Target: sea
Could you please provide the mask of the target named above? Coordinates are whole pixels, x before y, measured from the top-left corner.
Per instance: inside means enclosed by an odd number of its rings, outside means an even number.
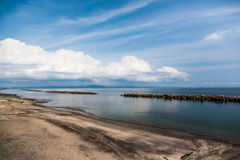
[[[201,135],[206,137],[215,138],[240,143],[240,103],[230,102],[195,101],[183,100],[169,100],[153,98],[142,98],[124,97],[120,94],[129,93],[165,94],[182,95],[213,95],[236,96],[240,96],[240,88],[85,88],[43,89],[37,88],[45,91],[49,90],[60,91],[77,91],[96,92],[99,94],[93,95],[63,94],[59,93],[36,92],[21,90],[10,89],[6,90],[1,90],[0,93],[15,94],[21,97],[34,99],[49,100],[47,103],[42,104],[42,105],[55,108],[67,108],[87,114],[110,120],[147,125],[181,131],[197,135]]]

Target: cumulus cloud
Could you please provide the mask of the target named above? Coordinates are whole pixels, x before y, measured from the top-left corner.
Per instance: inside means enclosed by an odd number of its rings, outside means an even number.
[[[146,61],[139,59],[133,56],[126,56],[122,58],[120,62],[115,62],[111,63],[107,66],[102,66],[102,62],[93,58],[88,55],[86,55],[82,52],[77,52],[70,50],[61,49],[54,52],[48,52],[37,46],[27,45],[17,40],[12,39],[8,38],[0,42],[0,63],[1,67],[0,72],[2,78],[7,78],[26,77],[43,79],[50,78],[63,78],[67,79],[86,78],[90,78],[95,79],[99,77],[118,78],[124,78],[132,80],[143,81],[157,81],[157,79],[150,78],[144,73],[151,72],[151,69],[149,65]]]
[[[187,80],[188,76],[189,76],[188,74],[184,72],[180,72],[174,68],[165,66],[166,67],[163,67],[157,70],[158,72],[163,73],[165,78],[170,79],[176,79],[174,78],[179,79],[183,79]]]
[[[38,46],[27,45],[17,40],[11,39],[9,38],[4,40],[0,41],[0,72],[1,78],[23,78],[46,79],[92,79],[94,82],[99,83],[99,79],[103,78],[118,79],[125,79],[133,81],[151,82],[155,81],[156,82],[163,78],[172,79],[170,78],[186,79],[189,75],[186,73],[177,71],[177,70],[171,67],[163,67],[157,70],[159,72],[152,72],[149,63],[143,60],[136,57],[127,55],[122,58],[120,62],[113,62],[106,66],[103,66],[101,61],[95,59],[88,55],[86,55],[82,52],[78,52],[70,50],[62,49],[58,50],[55,52],[48,52],[44,50]]]

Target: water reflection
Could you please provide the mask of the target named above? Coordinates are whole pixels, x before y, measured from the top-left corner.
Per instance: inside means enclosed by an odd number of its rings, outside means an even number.
[[[98,92],[98,95],[82,95],[62,94],[39,92],[32,92],[20,90],[2,90],[1,93],[7,93],[18,94],[26,98],[50,99],[53,100],[45,104],[46,106],[69,107],[77,109],[81,109],[97,116],[112,119],[152,125],[188,131],[206,134],[222,136],[240,140],[240,103],[219,103],[207,101],[202,102],[200,101],[174,100],[152,98],[142,98],[122,97],[121,94],[126,93],[144,93],[165,94],[163,93],[172,94],[184,94],[188,95],[193,94],[218,95],[233,96],[240,95],[240,89],[164,89],[145,89],[141,88],[139,89],[47,89],[51,90],[86,91]]]

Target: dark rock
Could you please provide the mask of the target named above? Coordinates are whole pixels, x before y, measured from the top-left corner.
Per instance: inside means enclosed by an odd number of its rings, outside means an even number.
[[[152,93],[151,94],[147,94],[129,93],[124,93],[124,94],[120,96],[129,97],[137,97],[152,98],[156,98],[169,99],[186,100],[203,101],[207,101],[224,102],[240,102],[240,98],[239,96],[229,97],[224,97],[224,95],[217,96],[217,95],[206,96],[204,95],[181,95],[163,94],[156,94],[156,95]]]

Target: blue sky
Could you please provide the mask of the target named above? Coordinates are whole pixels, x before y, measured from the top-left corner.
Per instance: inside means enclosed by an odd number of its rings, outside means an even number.
[[[232,0],[193,1],[185,0],[119,0],[115,1],[99,0],[86,1],[34,0],[29,1],[21,0],[0,0],[0,87],[51,86],[73,86],[94,84],[98,85],[123,86],[127,85],[144,86],[195,87],[240,87],[240,0]]]

